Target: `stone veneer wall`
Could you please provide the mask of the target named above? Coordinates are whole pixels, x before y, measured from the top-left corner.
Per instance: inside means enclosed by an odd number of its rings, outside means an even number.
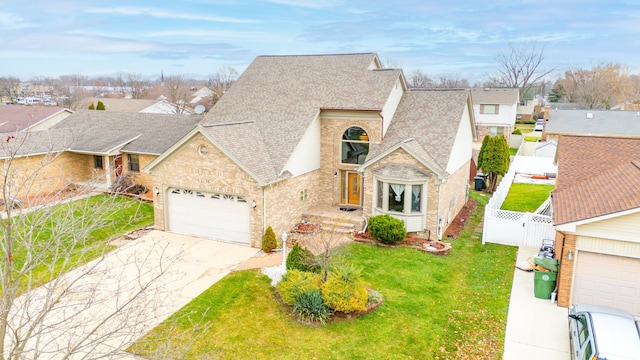
[[[430,179],[427,182],[427,198],[426,231],[430,234],[430,238],[434,239],[437,237],[438,219],[438,215],[444,219],[442,231],[446,230],[447,227],[466,203],[467,199],[468,179],[471,159],[461,167],[444,182],[442,183],[437,179],[437,175],[421,164],[414,158],[402,149],[398,149],[366,170],[365,174],[364,187],[364,207],[363,216],[370,217],[373,212],[373,191],[374,185],[373,170],[381,166],[388,164],[398,164],[411,165],[431,175]]]
[[[558,289],[557,298],[557,305],[563,307],[567,307],[570,305],[571,295],[571,289],[573,280],[574,264],[574,260],[568,260],[564,254],[571,250],[575,257],[576,238],[577,238],[575,234],[563,234],[559,232],[556,232],[556,244],[559,244],[563,243],[565,249],[560,252],[557,245],[556,246],[556,254],[560,254],[561,258],[559,272],[557,282]]]
[[[250,176],[221,151],[213,145],[203,136],[198,134],[192,140],[185,144],[167,159],[156,167],[151,174],[153,181],[153,187],[160,189],[160,194],[154,194],[155,227],[159,230],[166,230],[165,207],[165,197],[169,188],[173,187],[184,188],[208,192],[215,192],[240,195],[247,197],[248,202],[255,201],[257,206],[251,213],[251,230],[252,246],[258,247],[263,233],[263,208],[262,189],[258,185],[257,181]],[[198,149],[201,144],[208,147],[209,152],[205,157],[199,154]]]
[[[413,166],[421,170],[430,175],[430,179],[427,181],[426,188],[427,203],[426,226],[426,230],[431,233],[431,238],[435,240],[437,232],[438,200],[438,192],[439,192],[437,176],[432,171],[421,164],[417,160],[402,149],[398,149],[368,168],[364,174],[364,201],[363,214],[366,218],[372,216],[373,210],[373,190],[375,185],[374,181],[373,172],[375,169],[388,164],[400,164]]]
[[[11,159],[11,164],[9,169],[11,173],[8,180],[10,184],[11,196],[20,199],[31,197],[60,190],[71,183],[79,181],[88,181],[92,178],[93,157],[68,152],[64,152],[56,156],[42,155]],[[86,165],[91,161],[91,167]],[[4,178],[0,179],[4,183]]]
[[[370,142],[381,141],[382,123],[380,119],[372,120],[344,119],[327,118],[323,117],[321,124],[321,156],[319,180],[319,189],[322,189],[322,193],[318,197],[318,204],[329,205],[339,205],[341,198],[341,171],[346,170],[354,171],[360,165],[354,164],[341,164],[341,145],[342,135],[349,127],[356,126],[360,127],[366,131]],[[337,172],[337,176],[333,175]]]
[[[138,184],[146,186],[151,192],[153,189],[153,180],[151,175],[142,171],[136,172],[129,171],[128,161],[128,157],[123,153],[123,172],[124,174],[128,173],[132,174],[134,180],[134,184]],[[142,170],[159,156],[153,155],[139,154],[139,169]]]
[[[490,130],[492,126],[483,126],[479,125],[481,126],[477,126],[476,133],[476,138],[478,142],[482,142],[484,138],[486,135],[490,135]],[[511,126],[507,127],[503,127],[503,131],[502,135],[506,138],[508,142],[513,131],[514,126]]]
[[[255,200],[256,206],[251,212],[251,246],[260,247],[263,233],[267,226],[271,226],[278,237],[285,231],[290,231],[301,218],[302,213],[309,208],[315,206],[324,193],[318,186],[319,171],[314,171],[262,187],[242,169],[201,135],[197,135],[194,139],[186,144],[172,156],[157,167],[151,175],[153,182],[152,186],[162,190],[159,195],[154,193],[155,224],[157,229],[166,230],[165,208],[164,199],[170,187],[184,188],[208,192],[216,192],[246,196],[249,203]],[[197,149],[202,145],[209,147],[209,154],[205,157],[201,156]],[[141,156],[140,161],[142,166],[143,160]]]

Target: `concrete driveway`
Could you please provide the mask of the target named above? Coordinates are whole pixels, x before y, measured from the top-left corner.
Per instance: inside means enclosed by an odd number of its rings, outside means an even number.
[[[256,254],[260,250],[246,246],[157,231],[153,231],[136,240],[128,241],[106,256],[59,277],[58,281],[50,283],[20,298],[15,316],[21,316],[25,313],[34,314],[44,306],[52,306],[39,328],[38,337],[31,340],[28,348],[38,349],[41,358],[48,359],[62,358],[65,352],[78,353],[72,359],[111,358],[131,358],[126,354],[114,355],[114,349],[125,348],[226,275],[240,264]],[[60,299],[47,305],[46,294],[60,295]]]
[[[534,296],[534,284],[533,273],[515,269],[508,313],[503,360],[535,360],[539,359],[554,360],[570,360],[570,349],[568,331],[568,309],[558,306],[549,300],[539,299]],[[518,251],[517,263],[522,262],[537,254],[540,249],[534,248],[520,247]]]

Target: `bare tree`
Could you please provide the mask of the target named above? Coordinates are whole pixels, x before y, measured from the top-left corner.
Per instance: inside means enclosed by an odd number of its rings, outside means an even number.
[[[208,80],[207,85],[214,93],[212,101],[213,106],[220,98],[230,87],[235,81],[238,77],[238,73],[236,69],[232,67],[222,66],[216,74],[210,75]]]
[[[306,248],[319,258],[319,264],[322,269],[323,280],[326,281],[330,267],[336,259],[340,258],[342,247],[340,246],[350,241],[350,238],[347,233],[343,233],[339,227],[338,228],[328,225],[322,225],[320,228],[308,235],[298,235],[294,237],[302,247]]]
[[[508,51],[499,53],[496,57],[498,68],[498,75],[489,76],[488,84],[498,85],[495,87],[505,87],[518,88],[520,92],[520,100],[528,92],[533,85],[555,70],[555,68],[545,69],[541,67],[544,60],[544,49],[539,49],[534,45],[523,45],[517,46],[510,43]]]
[[[425,73],[421,69],[416,69],[408,73],[406,78],[408,87],[411,88],[429,88],[433,87],[433,80]]]
[[[471,88],[467,79],[461,79],[454,77],[440,76],[437,83],[433,87],[440,88],[461,89],[466,88]]]
[[[176,114],[182,114],[186,112],[189,98],[189,86],[186,80],[183,76],[169,76],[165,78],[165,87],[168,93],[168,99],[174,108]]]
[[[61,76],[62,83],[61,88],[57,89],[60,96],[61,104],[70,109],[75,111],[82,100],[89,96],[84,87],[88,79],[86,76],[75,74],[77,75],[69,75]]]
[[[109,219],[121,208],[116,195],[66,202],[80,191],[70,192],[65,189],[49,192],[43,186],[57,178],[54,165],[74,137],[68,132],[36,132],[10,134],[0,142],[0,152],[2,164],[0,197],[3,219],[0,223],[0,297],[0,359],[35,359],[39,358],[72,359],[113,358],[149,327],[149,320],[163,315],[161,304],[152,303],[153,294],[163,291],[162,276],[175,257],[163,256],[164,248],[151,240],[144,252],[133,252],[127,247],[117,248],[118,256],[105,256],[103,244],[93,240],[93,231],[112,225]],[[33,157],[25,161],[22,157],[34,150],[34,145],[46,150],[45,155]],[[150,254],[157,254],[162,261],[150,264]],[[51,206],[36,207],[43,198],[47,198]]]
[[[565,72],[564,78],[559,79],[557,82],[563,88],[565,100],[569,102],[574,103],[579,107],[587,109],[594,109],[609,108],[619,103],[624,103],[633,97],[633,85],[627,69],[619,64],[603,63],[588,69],[577,67],[569,70]]]
[[[0,98],[7,96],[12,100],[18,96],[19,92],[20,79],[14,77],[8,76],[10,77],[0,77]]]
[[[143,79],[142,75],[138,73],[128,73],[127,76],[126,86],[132,99],[141,99],[143,96],[144,90],[149,86],[149,82]]]

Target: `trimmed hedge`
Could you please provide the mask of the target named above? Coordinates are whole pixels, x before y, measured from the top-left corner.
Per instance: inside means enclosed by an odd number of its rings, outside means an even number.
[[[403,221],[386,214],[369,217],[369,230],[372,237],[381,242],[387,244],[394,244],[400,242],[406,238],[406,230]]]
[[[268,226],[262,238],[262,243],[261,248],[263,252],[268,253],[272,252],[277,246],[277,239],[274,231],[273,230],[271,226]]]

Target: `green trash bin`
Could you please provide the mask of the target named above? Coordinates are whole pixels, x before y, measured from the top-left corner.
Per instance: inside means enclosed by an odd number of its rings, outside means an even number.
[[[546,272],[542,271],[534,270],[534,294],[536,298],[545,299],[550,299],[551,294],[555,288],[557,276],[557,272]]]

